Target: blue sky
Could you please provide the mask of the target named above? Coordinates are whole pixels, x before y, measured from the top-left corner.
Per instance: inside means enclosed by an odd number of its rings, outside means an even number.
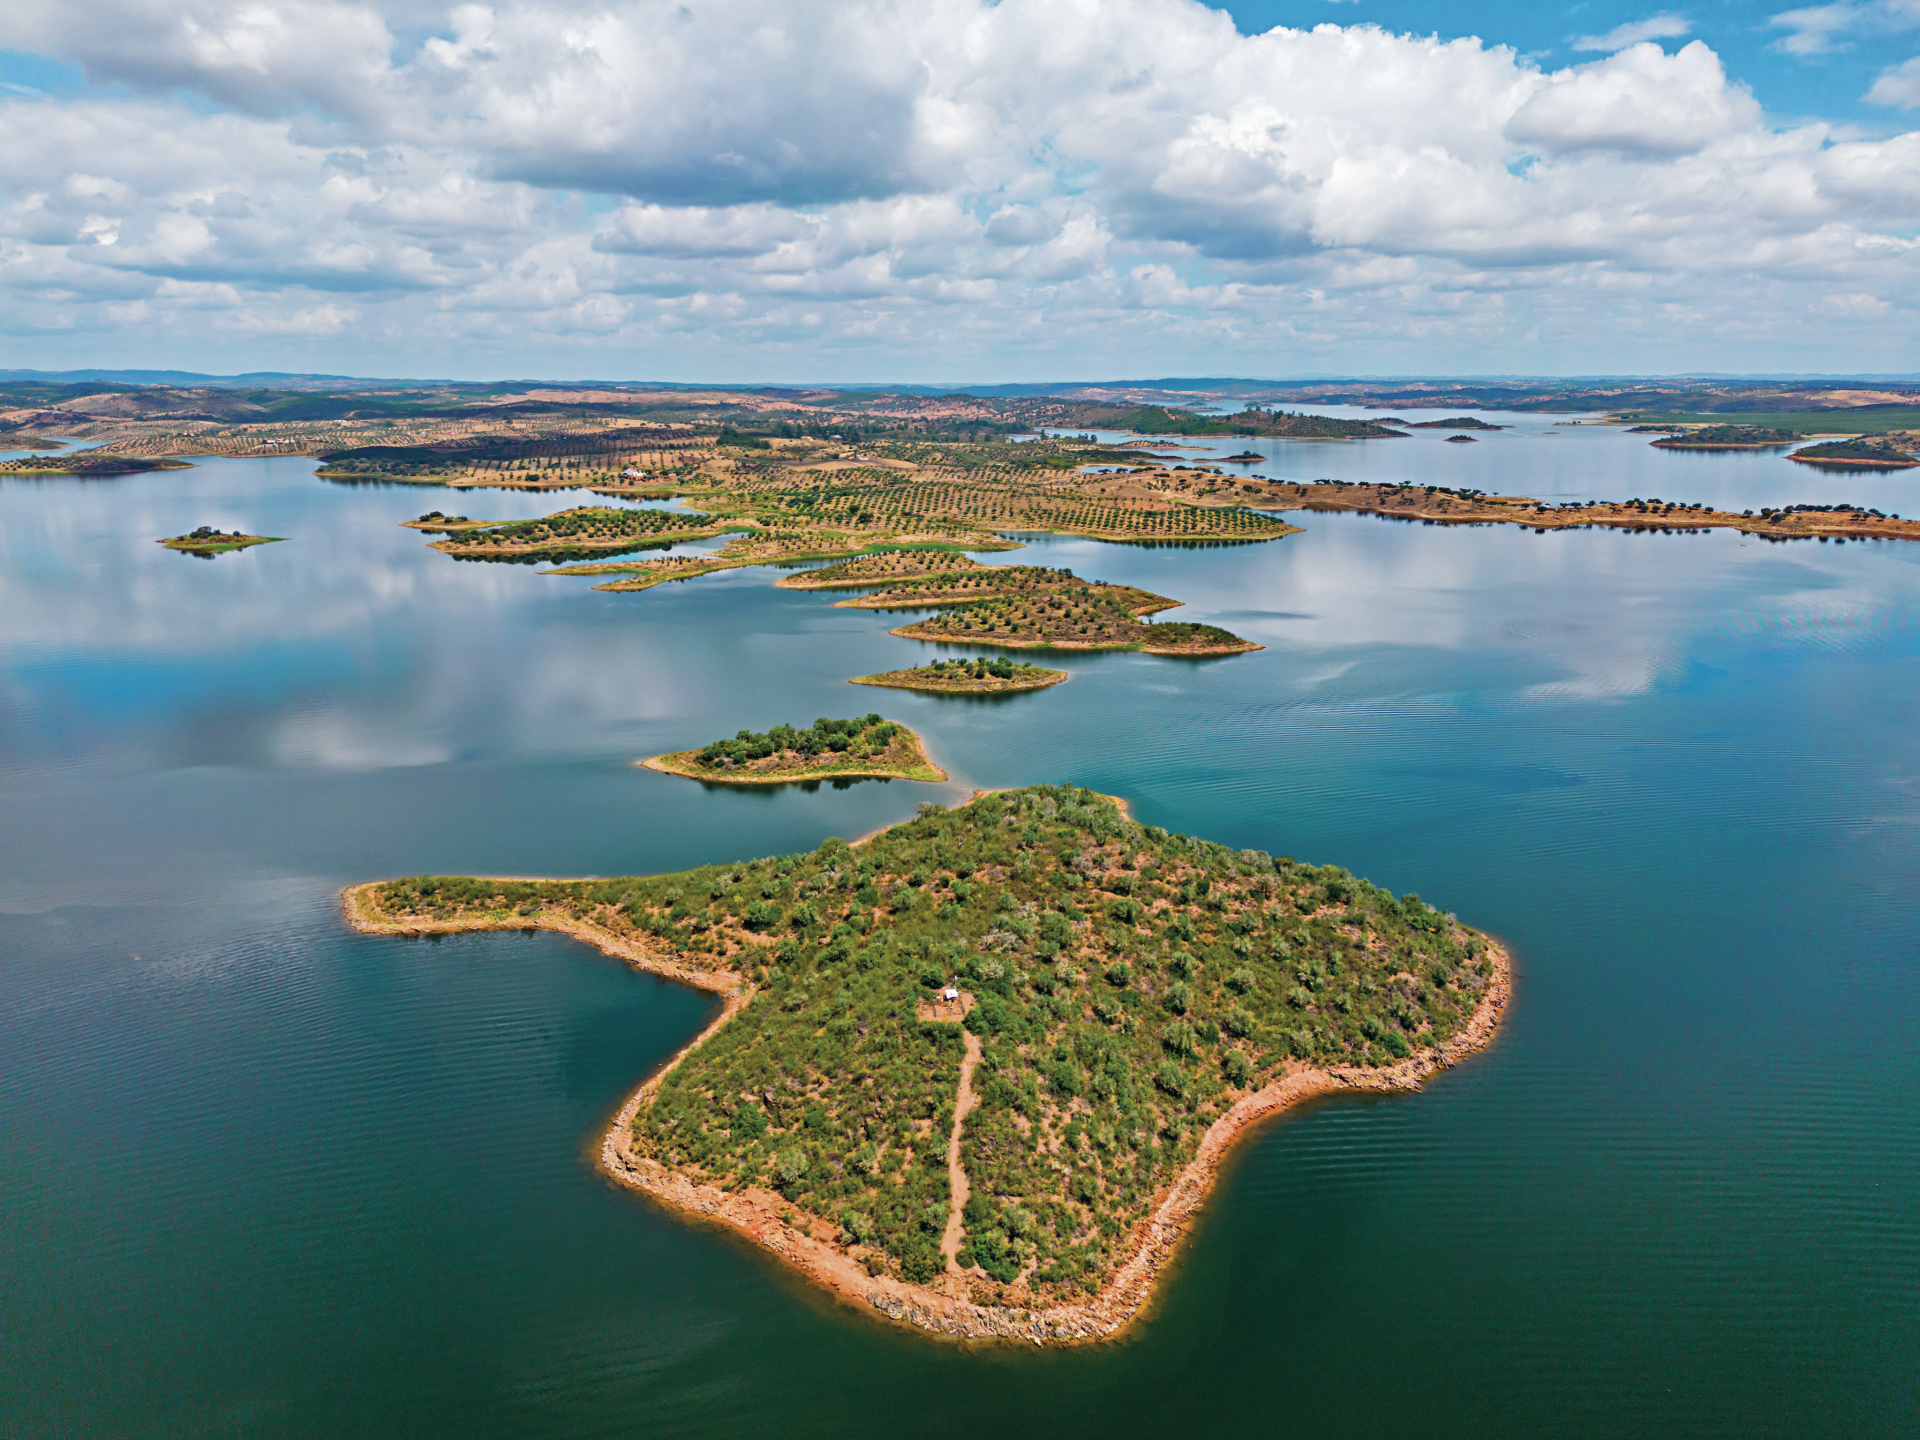
[[[1395,0],[1250,0],[1222,12],[1188,0],[495,0],[491,5],[410,0],[13,0],[0,56],[0,322],[14,366],[304,370],[401,375],[936,381],[1170,374],[1912,372],[1920,282],[1920,0],[1840,0],[1820,5],[1459,4]]]
[[[1888,43],[1902,60],[1920,51],[1920,6],[1911,10],[1912,28],[1905,31],[1851,26],[1835,33],[1827,48],[1796,55],[1782,45],[1803,29],[1773,23],[1774,16],[1824,7],[1711,0],[1667,7],[1602,0],[1571,5],[1423,0],[1258,0],[1226,6],[1241,28],[1251,34],[1277,25],[1310,26],[1332,20],[1342,23],[1368,21],[1391,30],[1452,36],[1470,34],[1513,46],[1553,67],[1592,57],[1575,47],[1578,41],[1661,15],[1686,23],[1688,36],[1705,40],[1772,114],[1785,118],[1812,117],[1858,122],[1880,132],[1904,128],[1901,115],[1861,101],[1889,60]]]

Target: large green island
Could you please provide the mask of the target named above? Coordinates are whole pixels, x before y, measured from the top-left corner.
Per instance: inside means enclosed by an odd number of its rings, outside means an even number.
[[[733,739],[714,740],[701,749],[670,753],[642,761],[644,768],[710,782],[739,785],[772,785],[822,780],[901,779],[938,783],[948,775],[932,762],[915,732],[875,714],[848,719],[821,718],[805,731],[782,723],[763,733],[741,730]]]
[[[606,1171],[684,1214],[735,1228],[846,1299],[942,1336],[1072,1343],[1110,1337],[1140,1312],[1235,1139],[1251,1124],[1313,1094],[1405,1090],[1488,1042],[1507,999],[1510,967],[1499,944],[1412,895],[1398,897],[1347,873],[1137,825],[1116,802],[1085,789],[1037,787],[979,794],[954,810],[935,805],[855,846],[831,837],[816,850],[654,876],[577,880],[416,877],[358,886],[345,895],[350,921],[367,932],[416,935],[488,929],[554,929],[725,998],[720,1017],[623,1105],[601,1147]]]

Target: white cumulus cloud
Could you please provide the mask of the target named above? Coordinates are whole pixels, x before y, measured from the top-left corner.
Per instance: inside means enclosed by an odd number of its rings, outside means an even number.
[[[1683,37],[1692,32],[1692,24],[1683,16],[1663,12],[1640,20],[1622,23],[1604,35],[1579,37],[1572,42],[1576,50],[1612,52],[1650,41]]]
[[[1776,43],[1776,48],[1795,56],[1812,56],[1850,47],[1855,36],[1895,33],[1920,27],[1920,0],[1837,0],[1833,3],[1792,9],[1770,17],[1769,26],[1789,32]]]
[[[1888,68],[1879,75],[1865,97],[1871,103],[1908,108],[1920,107],[1920,56]]]
[[[1621,365],[1656,344],[1661,365],[1751,364],[1766,337],[1804,348],[1809,317],[1849,300],[1845,355],[1901,352],[1919,289],[1920,137],[1861,139],[1817,123],[1775,124],[1703,41],[1663,50],[1688,22],[1664,12],[1579,42],[1596,56],[1555,70],[1483,39],[1396,34],[1365,23],[1239,34],[1228,15],[1189,0],[687,0],[499,0],[494,5],[263,0],[101,0],[85,9],[18,0],[8,42],[82,66],[96,84],[74,99],[0,95],[0,334],[98,347],[131,330],[265,364],[336,355],[327,365],[440,374],[562,355],[575,371],[796,368],[996,367],[1014,356],[1044,369],[1233,368]],[[1775,16],[1794,36],[1891,26],[1920,0],[1873,0]],[[1910,64],[1886,72],[1873,98],[1903,106],[1920,90]],[[368,364],[379,336],[397,337],[394,360]]]

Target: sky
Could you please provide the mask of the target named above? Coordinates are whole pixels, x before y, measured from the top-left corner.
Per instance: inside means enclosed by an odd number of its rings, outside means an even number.
[[[964,383],[1179,376],[1920,373],[1920,0],[1674,5],[1437,0],[1245,0],[1221,10],[1189,0],[375,0],[9,0],[0,19],[0,334],[7,368],[157,368],[462,378]]]

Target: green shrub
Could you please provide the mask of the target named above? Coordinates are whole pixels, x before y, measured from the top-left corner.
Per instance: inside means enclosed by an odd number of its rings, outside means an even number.
[[[940,1251],[932,1242],[922,1237],[917,1237],[905,1246],[899,1255],[902,1277],[911,1283],[925,1284],[937,1277],[944,1270],[944,1261]]]
[[[978,1000],[965,1019],[966,1028],[978,1035],[987,1036],[1001,1033],[1008,1028],[1010,1016],[1007,1007],[999,997],[990,995]]]

